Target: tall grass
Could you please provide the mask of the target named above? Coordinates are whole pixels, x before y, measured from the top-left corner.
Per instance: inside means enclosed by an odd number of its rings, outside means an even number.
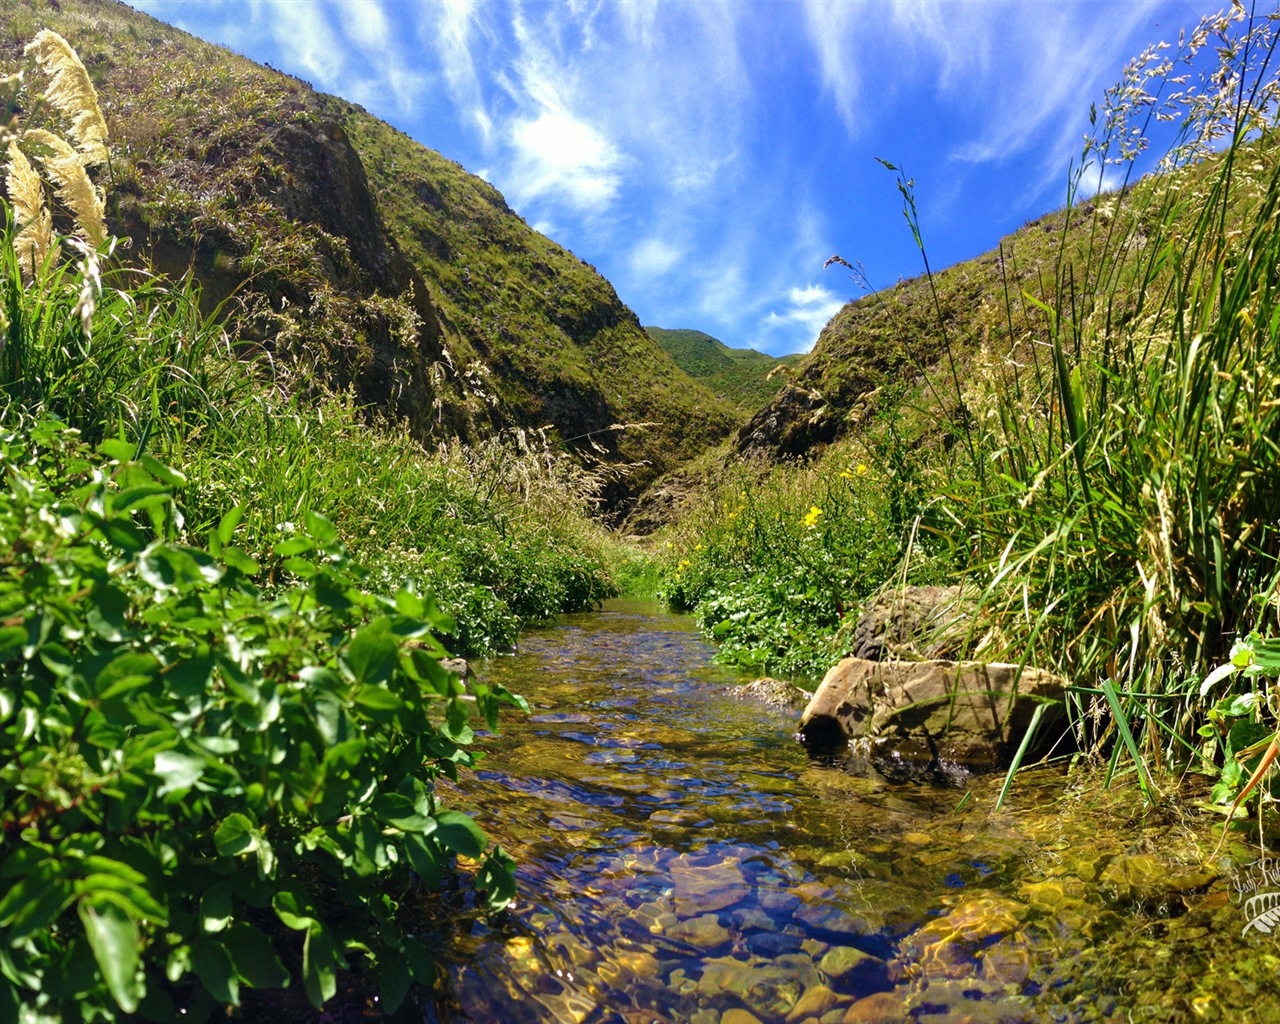
[[[998,469],[975,491],[952,485],[950,509],[981,555],[971,574],[982,583],[993,649],[1017,650],[1034,637],[1033,658],[1089,688],[1109,681],[1123,697],[1124,714],[1143,719],[1142,750],[1157,763],[1206,754],[1196,734],[1217,694],[1201,698],[1197,681],[1224,656],[1235,636],[1275,624],[1274,590],[1280,574],[1280,333],[1275,291],[1280,254],[1280,171],[1271,124],[1277,88],[1275,19],[1250,19],[1238,14],[1210,21],[1183,43],[1188,61],[1209,42],[1217,42],[1219,61],[1202,79],[1215,99],[1188,105],[1162,172],[1090,203],[1084,224],[1063,243],[1052,281],[1030,283],[1007,269],[1021,300],[1008,303],[1009,347],[965,384],[964,399],[975,409],[984,461]],[[1153,81],[1172,82],[1187,61],[1162,59],[1141,90],[1116,93],[1104,119],[1109,128],[1132,125],[1136,109],[1152,103]],[[1085,154],[1108,160],[1112,139],[1093,139]],[[1137,153],[1128,148],[1117,159],[1128,169]],[[1082,717],[1099,698],[1092,696],[1078,704]]]

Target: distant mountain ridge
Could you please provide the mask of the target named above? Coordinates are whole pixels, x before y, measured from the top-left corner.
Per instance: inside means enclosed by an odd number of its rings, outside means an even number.
[[[800,354],[776,357],[751,349],[732,348],[721,341],[701,331],[689,329],[670,329],[648,326],[644,328],[680,368],[709,389],[750,414],[769,402],[785,383],[789,367],[797,366],[805,357]]]
[[[502,429],[551,427],[551,436],[594,466],[612,467],[605,502],[620,513],[650,480],[730,433],[741,412],[685,375],[647,334],[607,281],[585,262],[531,229],[490,185],[355,106],[109,0],[0,0],[6,31],[0,42],[0,73],[24,67],[22,48],[42,27],[58,31],[76,48],[95,82],[111,133],[113,179],[105,182],[109,228],[134,244],[119,260],[132,265],[144,260],[173,277],[190,272],[201,285],[207,312],[222,304],[230,338],[245,354],[268,353],[280,384],[302,394],[319,383],[352,391],[358,401],[426,440],[477,439]]]

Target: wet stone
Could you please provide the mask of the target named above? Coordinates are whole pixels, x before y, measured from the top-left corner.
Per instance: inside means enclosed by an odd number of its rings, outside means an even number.
[[[760,909],[751,907],[736,908],[732,913],[732,919],[736,927],[741,931],[770,930],[776,927],[773,918]]]
[[[854,947],[846,946],[837,946],[830,949],[819,962],[819,968],[839,991],[852,992],[864,992],[870,988],[879,988],[888,985],[888,965],[882,960]]]
[[[787,1024],[796,1024],[812,1017],[818,1017],[837,1006],[841,1001],[840,997],[827,986],[819,984],[806,989],[786,1018]]]
[[[715,911],[734,906],[747,897],[750,892],[744,875],[735,862],[729,861],[702,866],[689,863],[682,858],[671,861],[669,869],[673,883],[673,894],[676,913],[683,918],[702,912]]]
[[[1016,975],[1016,946],[1025,946],[1026,938],[1017,932],[1020,904],[992,894],[968,900],[958,905],[947,914],[918,929],[903,945],[904,953],[914,956],[918,970],[930,978],[972,978],[983,968],[988,954],[996,958],[992,970],[997,973],[1003,968]],[[1025,979],[1029,964],[1021,975]]]
[[[720,1024],[763,1024],[758,1017],[746,1010],[739,1008],[734,1008],[724,1012],[720,1019]]]
[[[780,890],[765,890],[758,894],[756,902],[765,911],[780,917],[790,916],[799,905],[801,901],[799,897],[791,892]]]
[[[781,932],[760,932],[748,936],[746,940],[746,946],[752,953],[768,958],[772,958],[781,954],[799,952],[802,947],[802,940],[800,936]]]
[[[1102,870],[1098,878],[1100,889],[1115,903],[1158,902],[1206,887],[1219,875],[1200,866],[1171,863],[1155,854],[1141,853],[1114,857]]]
[[[707,913],[691,919],[680,921],[666,930],[666,935],[670,938],[686,943],[704,951],[711,951],[728,943],[732,935],[720,924],[715,914]]]
[[[843,1024],[901,1024],[906,1018],[903,996],[893,992],[878,992],[855,1002],[848,1007],[842,1018]]]
[[[731,996],[755,1012],[772,1017],[785,1016],[795,1005],[806,989],[820,983],[820,978],[811,961],[802,957],[799,964],[788,956],[771,963],[753,964],[730,958],[711,959],[705,962],[702,976],[697,985],[697,994],[706,997]]]

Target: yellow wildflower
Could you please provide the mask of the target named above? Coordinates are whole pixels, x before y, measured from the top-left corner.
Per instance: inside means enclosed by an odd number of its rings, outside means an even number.
[[[808,528],[812,528],[816,526],[819,518],[824,514],[822,509],[814,504],[802,519],[803,525]]]

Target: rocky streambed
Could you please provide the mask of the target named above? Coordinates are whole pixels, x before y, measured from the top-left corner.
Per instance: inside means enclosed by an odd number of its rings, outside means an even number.
[[[1100,773],[1047,769],[1022,775],[1002,810],[994,811],[1001,777],[970,778],[961,789],[903,783],[812,761],[795,739],[795,715],[732,696],[737,678],[711,665],[711,651],[685,619],[636,604],[617,604],[526,636],[517,655],[490,660],[479,673],[527,696],[534,712],[524,722],[509,716],[479,769],[462,777],[451,801],[469,808],[520,863],[520,899],[496,920],[477,913],[465,888],[424,909],[423,935],[447,970],[446,991],[425,1011],[431,1020],[743,1024],[866,1022],[1280,1020],[1280,944],[1247,916],[1249,866],[1260,852],[1238,844],[1210,865],[1217,818],[1196,809],[1196,783],[1184,783],[1181,798],[1150,809],[1125,779],[1104,790]]]

